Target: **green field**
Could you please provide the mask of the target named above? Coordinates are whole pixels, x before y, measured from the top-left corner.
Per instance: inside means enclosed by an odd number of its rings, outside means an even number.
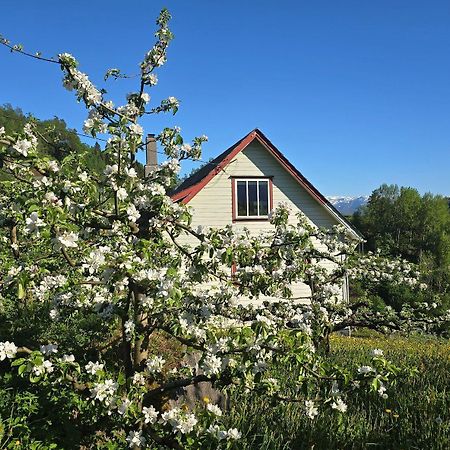
[[[418,368],[418,373],[408,378],[401,378],[396,386],[388,390],[390,396],[384,400],[373,394],[364,394],[348,399],[348,412],[343,415],[329,411],[323,412],[313,421],[307,419],[300,404],[285,404],[271,405],[257,398],[236,394],[231,398],[231,424],[242,431],[243,437],[239,444],[239,449],[398,449],[450,449],[450,344],[446,341],[420,338],[346,337],[334,336],[332,340],[332,358],[348,366],[358,366],[366,362],[368,353],[374,348],[382,348],[387,357],[397,364]]]

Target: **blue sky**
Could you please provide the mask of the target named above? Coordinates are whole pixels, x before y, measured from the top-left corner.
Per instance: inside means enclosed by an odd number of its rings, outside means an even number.
[[[383,182],[415,187],[421,191],[450,195],[450,1],[380,0],[376,1],[230,0],[225,1],[197,0],[137,0],[119,1],[1,0],[0,33],[12,41],[24,44],[26,49],[52,55],[68,51],[80,61],[80,68],[100,85],[107,68],[118,67],[129,73],[135,73],[140,60],[153,43],[154,21],[160,9],[167,5],[173,16],[171,27],[176,37],[169,51],[169,61],[159,72],[159,86],[149,93],[157,101],[171,95],[181,99],[181,110],[177,115],[145,119],[145,132],[158,132],[165,126],[180,125],[186,138],[202,134],[210,136],[202,159],[214,156],[256,127],[260,128],[285,155],[326,195],[353,195],[368,194]],[[80,129],[87,113],[61,85],[61,73],[56,65],[46,64],[8,53],[7,48],[0,48],[0,103],[10,103],[41,118],[57,116],[65,119],[70,127]],[[126,93],[136,89],[131,81],[109,81],[104,85],[115,102],[121,102]]]

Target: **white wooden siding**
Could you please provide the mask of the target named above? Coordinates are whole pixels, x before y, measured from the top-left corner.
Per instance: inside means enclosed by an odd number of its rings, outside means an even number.
[[[276,159],[257,141],[253,141],[241,152],[230,163],[226,168],[215,176],[188,204],[193,209],[193,217],[192,224],[194,228],[200,225],[210,227],[221,227],[231,224],[236,228],[245,227],[256,234],[273,229],[269,221],[253,220],[242,220],[232,223],[232,177],[238,177],[243,178],[255,176],[266,177],[273,177],[273,203],[274,209],[280,201],[287,203],[292,211],[290,218],[291,223],[296,223],[295,213],[302,211],[314,226],[329,228],[334,225],[338,224],[337,220],[300,185],[296,179],[280,165]],[[310,295],[310,290],[308,286],[302,283],[296,283],[292,288],[294,298],[302,298],[306,300]],[[186,236],[183,241],[188,243],[191,238]],[[260,297],[259,302],[270,298]]]

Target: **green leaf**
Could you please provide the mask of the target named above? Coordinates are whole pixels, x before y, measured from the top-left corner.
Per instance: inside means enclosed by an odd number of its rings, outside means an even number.
[[[117,381],[120,386],[125,385],[126,381],[126,378],[123,372],[121,372],[118,377],[117,380]]]
[[[17,296],[19,300],[23,299],[25,297],[26,293],[26,291],[22,283],[22,282],[19,281],[17,285]]]
[[[15,360],[11,363],[11,366],[19,366],[25,362],[27,360],[24,358],[19,358]]]
[[[41,376],[34,376],[30,374],[30,375],[29,379],[31,383],[37,383],[41,380]]]
[[[374,378],[371,383],[371,386],[374,391],[378,390],[379,389],[381,384],[379,379],[378,378]]]

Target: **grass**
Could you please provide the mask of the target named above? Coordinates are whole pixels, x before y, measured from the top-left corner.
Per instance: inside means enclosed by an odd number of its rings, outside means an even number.
[[[423,338],[382,337],[372,336],[353,337],[333,336],[331,357],[338,363],[356,367],[367,362],[367,355],[374,347],[383,349],[386,356],[398,365],[417,367],[419,372],[411,378],[402,381],[389,391],[389,398],[385,400],[368,394],[361,394],[348,400],[348,412],[340,418],[336,412],[323,412],[313,422],[306,418],[301,405],[279,404],[271,405],[261,399],[235,394],[231,400],[231,415],[230,424],[242,430],[243,437],[239,444],[240,449],[256,450],[307,449],[323,450],[342,449],[450,449],[450,345],[448,341]]]

